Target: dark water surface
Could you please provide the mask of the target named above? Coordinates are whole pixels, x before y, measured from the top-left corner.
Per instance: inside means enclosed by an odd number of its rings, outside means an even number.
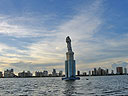
[[[85,77],[81,77],[81,80],[71,81],[62,81],[61,78],[56,77],[52,78],[1,78],[0,81],[0,96],[20,96],[18,95],[25,96],[23,95],[30,96],[102,96],[100,95],[104,96],[123,95],[128,95],[128,75],[125,75],[121,76],[107,76]],[[88,78],[90,80],[85,80]]]

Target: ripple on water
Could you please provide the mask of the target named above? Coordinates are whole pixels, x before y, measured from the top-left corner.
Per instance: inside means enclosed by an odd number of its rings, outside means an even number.
[[[88,96],[105,95],[128,95],[128,76],[97,76],[95,77],[88,77],[88,80],[86,80],[86,77],[81,77],[81,80],[71,81],[67,82],[60,79],[62,78],[1,78],[0,81],[0,95],[3,96],[40,96],[77,96]]]

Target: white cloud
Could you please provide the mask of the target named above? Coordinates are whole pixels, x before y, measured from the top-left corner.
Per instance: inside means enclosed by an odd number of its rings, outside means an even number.
[[[23,36],[30,37],[41,37],[37,42],[33,42],[23,50],[13,48],[12,50],[17,50],[17,51],[14,55],[13,53],[9,54],[6,53],[7,58],[8,57],[12,55],[18,58],[17,62],[22,61],[27,62],[31,62],[34,64],[43,64],[52,63],[50,64],[60,63],[60,65],[56,65],[55,64],[55,68],[59,68],[56,66],[59,66],[60,68],[65,67],[61,64],[64,64],[66,49],[65,37],[69,35],[70,37],[71,35],[73,50],[75,53],[76,60],[78,68],[92,68],[98,66],[111,67],[112,62],[116,62],[120,60],[122,61],[126,61],[126,57],[128,50],[127,42],[127,38],[128,36],[122,36],[123,39],[118,40],[118,38],[113,37],[112,39],[110,38],[105,38],[104,40],[104,34],[103,36],[101,31],[105,31],[102,29],[104,22],[103,18],[101,18],[102,13],[104,9],[103,6],[103,0],[96,0],[92,4],[85,7],[82,7],[81,10],[77,9],[78,12],[78,10],[80,11],[76,14],[69,20],[62,22],[54,28],[52,30],[48,28],[44,28],[45,23],[45,19],[36,18],[20,17],[15,18],[11,20],[10,21],[10,17],[8,17],[4,16],[8,19],[6,21],[3,15],[3,18],[1,15],[0,20],[0,34],[3,34],[11,36],[20,37],[25,37]],[[3,45],[1,43],[0,47],[1,45],[0,51],[4,49],[10,49],[9,46]],[[18,54],[18,52],[27,54],[26,58],[24,55]],[[29,22],[31,26],[26,25],[25,22]],[[40,23],[41,20],[42,24],[38,26],[37,21]],[[47,67],[50,68],[54,67],[54,65],[53,64],[53,66]],[[34,22],[36,22],[37,26],[35,26]],[[52,18],[50,16],[46,19],[49,20],[48,18]],[[7,61],[11,62],[11,59]],[[16,22],[20,21],[19,24]],[[14,20],[15,22],[12,21]],[[99,33],[100,30],[100,35]]]
[[[12,16],[0,15],[0,34],[7,35],[7,36],[20,37],[34,37],[45,36],[49,36],[53,35],[53,31],[49,30],[48,29],[44,27],[46,21],[53,19],[51,17],[53,16],[49,15],[33,16],[35,15],[31,16],[31,14],[28,14],[24,16]]]
[[[92,6],[95,10],[92,11],[92,8],[90,13],[90,11],[88,11],[89,14],[86,12],[81,11],[81,12],[72,17],[72,19],[63,23],[56,27],[56,30],[54,30],[55,36],[51,36],[51,38],[46,38],[41,41],[41,40],[38,42],[28,47],[29,51],[31,57],[34,57],[41,62],[45,62],[43,63],[50,62],[48,63],[57,62],[64,62],[66,49],[65,37],[68,35],[71,36],[71,37],[73,41],[73,45],[74,49],[77,49],[74,51],[78,51],[75,53],[78,53],[83,56],[86,57],[86,54],[85,56],[84,52],[88,54],[91,52],[96,52],[97,48],[95,51],[93,45],[89,44],[86,43],[88,42],[80,42],[83,40],[93,40],[93,35],[99,30],[100,26],[102,23],[102,19],[99,18],[101,17],[92,13],[100,13],[98,12],[100,8],[97,6],[100,6],[100,3],[97,3],[94,7],[94,5]],[[93,49],[90,49],[90,47],[93,47]],[[86,50],[87,51],[82,51],[82,50]],[[94,46],[96,47],[98,47],[99,46]],[[80,59],[79,61],[82,59],[78,58]],[[96,3],[95,1],[94,3]],[[41,60],[43,61],[40,61]]]

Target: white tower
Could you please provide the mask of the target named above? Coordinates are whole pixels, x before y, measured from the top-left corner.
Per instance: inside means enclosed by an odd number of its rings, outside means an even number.
[[[72,50],[71,44],[71,40],[69,36],[66,38],[66,40],[68,51],[66,54],[65,67],[65,78],[62,78],[63,81],[64,79],[67,80],[73,80],[80,79],[78,76],[76,79],[76,70],[74,56],[74,52]]]

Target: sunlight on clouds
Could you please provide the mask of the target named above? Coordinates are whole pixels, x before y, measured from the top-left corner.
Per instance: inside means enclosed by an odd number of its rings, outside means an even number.
[[[92,2],[92,4],[87,5],[85,4],[79,8],[75,9],[76,14],[70,16],[70,18],[60,21],[59,24],[51,25],[48,22],[53,23],[53,21],[58,23],[54,15],[58,15],[57,14],[47,15],[42,14],[38,14],[39,16],[31,14],[26,14],[22,16],[17,16],[14,18],[11,16],[0,15],[0,35],[9,36],[5,38],[9,38],[14,39],[21,43],[21,45],[17,47],[16,43],[15,45],[9,46],[9,44],[5,44],[5,42],[1,43],[0,44],[0,61],[5,62],[5,64],[0,64],[1,67],[4,68],[4,65],[10,67],[14,67],[18,69],[16,70],[20,70],[19,66],[18,65],[28,66],[27,68],[31,70],[32,67],[34,71],[36,69],[41,69],[40,66],[46,65],[45,69],[46,68],[50,70],[54,68],[61,69],[65,70],[64,69],[65,54],[67,50],[66,45],[65,39],[68,35],[71,37],[72,41],[73,50],[75,54],[75,59],[77,63],[77,69],[82,69],[98,67],[102,67],[111,68],[111,66],[113,62],[124,61],[128,62],[128,59],[126,59],[128,48],[127,42],[128,40],[128,34],[120,35],[121,38],[115,37],[109,38],[105,38],[104,32],[103,28],[102,28],[105,22],[103,17],[102,17],[104,10],[103,1],[105,0],[97,0]],[[21,51],[20,47],[24,47]],[[36,66],[35,69],[31,66]],[[46,64],[54,64],[52,65],[48,65]],[[55,65],[55,64],[59,64],[60,65]],[[68,13],[66,16],[68,17]],[[16,42],[11,42],[14,43]]]
[[[53,36],[51,40],[46,38],[47,39],[40,40],[39,42],[35,43],[30,46],[28,46],[29,52],[31,57],[33,57],[37,59],[32,61],[35,63],[50,63],[54,62],[55,63],[60,62],[64,62],[65,58],[66,47],[65,38],[68,35],[70,35],[73,41],[73,46],[75,50],[75,47],[79,46],[81,47],[76,49],[78,50],[75,51],[79,51],[76,53],[83,54],[84,52],[88,54],[92,51],[96,53],[97,53],[96,50],[93,49],[96,48],[88,43],[87,49],[85,43],[75,43],[75,41],[82,40],[84,40],[93,39],[93,35],[99,30],[100,26],[102,23],[102,19],[100,19],[100,17],[92,13],[95,11],[98,11],[99,7],[98,8],[99,4],[98,2],[96,8],[97,8],[96,10],[92,11],[90,15],[86,14],[83,12],[80,13],[74,16],[73,17],[72,19],[56,27],[56,30],[54,30],[54,33],[56,33],[56,37]],[[80,51],[82,50],[86,50],[86,52],[84,51],[85,52]],[[91,46],[94,48],[90,49]],[[77,54],[77,57],[75,58],[78,58],[78,56]],[[84,57],[87,55],[83,55]],[[90,58],[92,56],[91,54]],[[80,60],[78,61],[82,60],[79,58]],[[80,50],[78,49],[82,49]]]
[[[0,43],[0,53],[3,49],[7,49],[10,48],[6,45],[2,43]]]
[[[0,56],[0,61],[5,62],[9,64],[10,63],[17,62],[21,59],[16,58],[12,57],[14,58],[11,58]]]
[[[20,36],[29,35],[29,34],[26,29],[25,29],[20,26],[9,24],[7,22],[3,21],[4,22],[0,22],[0,33],[3,34],[9,35],[12,36]]]
[[[36,62],[48,63],[52,62],[50,63],[56,63],[54,62],[58,63],[56,62],[61,62],[62,59],[63,61],[64,56],[62,52],[60,50],[56,49],[57,44],[55,45],[53,41],[53,43],[51,42],[47,42],[45,45],[43,42],[39,42],[37,43],[32,45],[28,47],[29,49],[30,56],[36,58]]]

